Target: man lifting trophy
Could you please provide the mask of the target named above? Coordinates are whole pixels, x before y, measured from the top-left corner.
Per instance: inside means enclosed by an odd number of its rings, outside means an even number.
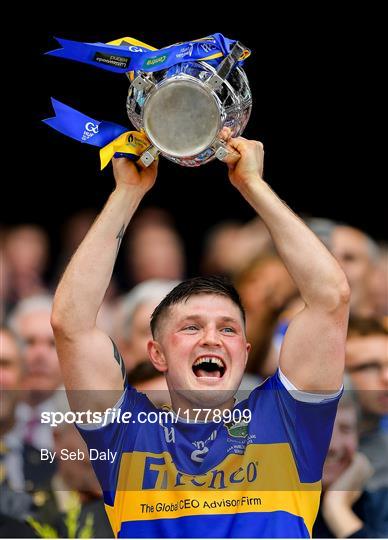
[[[55,101],[56,117],[47,122],[63,133],[101,148],[102,166],[112,158],[115,188],[67,267],[56,292],[52,316],[52,324],[70,405],[74,411],[101,413],[102,422],[76,424],[89,448],[102,454],[115,453],[114,461],[98,460],[92,462],[103,491],[106,511],[116,537],[234,538],[239,537],[310,537],[320,501],[322,470],[341,393],[349,303],[349,287],[341,267],[311,230],[280,200],[263,178],[264,145],[241,137],[251,109],[251,95],[241,63],[249,53],[241,44],[218,35],[157,50],[128,38],[108,44],[86,44],[59,40],[63,48],[52,54],[126,74],[131,79],[126,110],[137,131],[131,132],[119,125],[92,119]],[[158,153],[180,165],[197,166],[219,157],[225,164],[230,182],[265,222],[277,250],[299,290],[305,306],[290,322],[281,349],[278,370],[239,403],[234,399],[243,376],[250,349],[246,336],[244,308],[232,283],[224,277],[195,277],[181,282],[158,304],[150,320],[152,336],[148,343],[148,356],[154,367],[166,378],[172,407],[160,409],[127,383],[122,356],[113,341],[96,325],[97,315],[110,281],[121,239],[143,197],[155,185],[158,169]],[[195,188],[181,204],[202,205]],[[193,450],[195,442],[208,450],[199,457]],[[129,422],[117,421],[125,415]],[[213,203],[223,204],[220,196]]]

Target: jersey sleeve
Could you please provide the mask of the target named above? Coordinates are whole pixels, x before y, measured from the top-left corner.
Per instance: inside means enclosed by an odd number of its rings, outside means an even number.
[[[313,483],[321,480],[323,467],[330,442],[338,404],[342,391],[326,399],[322,398],[318,402],[311,399],[301,400],[301,391],[295,392],[285,387],[278,370],[274,375],[268,379],[251,394],[252,399],[253,417],[258,425],[262,425],[263,441],[272,442],[276,441],[280,443],[285,442],[290,444],[295,463],[301,483]]]
[[[127,384],[120,399],[107,416],[103,416],[103,422],[97,425],[93,424],[84,425],[80,424],[76,425],[88,448],[89,458],[104,493],[105,502],[110,505],[114,497],[122,454],[126,452],[132,452],[142,424],[135,420],[140,412],[149,412],[156,409],[145,395],[138,392]]]

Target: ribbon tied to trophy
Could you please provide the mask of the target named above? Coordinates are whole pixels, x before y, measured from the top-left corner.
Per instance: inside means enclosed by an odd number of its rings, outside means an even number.
[[[127,114],[137,131],[130,131],[125,127],[112,122],[96,120],[52,98],[52,105],[56,116],[42,121],[56,130],[78,141],[100,148],[101,170],[107,165],[113,156],[141,160],[146,167],[160,154],[173,162],[186,166],[197,166],[216,158],[223,159],[229,152],[219,134],[223,127],[229,127],[233,136],[239,136],[245,127],[251,113],[252,99],[246,75],[242,68],[244,60],[250,55],[250,51],[239,42],[229,39],[218,33],[201,39],[175,44],[159,50],[135,39],[127,37],[106,43],[84,43],[56,38],[62,48],[48,52],[49,55],[81,62],[106,70],[126,74],[130,82],[127,100]]]

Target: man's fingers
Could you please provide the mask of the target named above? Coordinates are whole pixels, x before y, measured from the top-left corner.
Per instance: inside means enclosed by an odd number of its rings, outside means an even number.
[[[240,160],[241,156],[241,154],[232,148],[228,148],[229,152],[222,160],[225,163],[229,166],[233,166],[234,165]]]
[[[225,141],[226,142],[228,142],[231,137],[232,131],[229,127],[223,127],[219,134],[219,138]]]
[[[233,138],[229,139],[228,144],[234,148],[242,155],[245,151],[247,149],[255,146],[257,148],[261,150],[263,150],[263,144],[259,141],[255,141],[246,139],[243,137],[235,137],[237,138]]]

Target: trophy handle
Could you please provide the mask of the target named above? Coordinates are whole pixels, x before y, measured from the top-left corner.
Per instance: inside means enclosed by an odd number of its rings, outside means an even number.
[[[237,41],[227,56],[226,56],[218,67],[215,73],[207,80],[206,84],[213,90],[218,90],[225,82],[232,70],[236,65],[238,63],[239,59],[246,49],[242,43]]]
[[[215,157],[221,161],[224,161],[227,156],[228,156],[228,163],[234,163],[238,161],[240,159],[241,155],[237,152],[228,148],[223,140],[217,140],[217,141],[213,146],[214,151],[215,149]]]
[[[139,159],[144,166],[147,167],[156,159],[159,153],[159,151],[155,146],[151,145],[143,152]]]

